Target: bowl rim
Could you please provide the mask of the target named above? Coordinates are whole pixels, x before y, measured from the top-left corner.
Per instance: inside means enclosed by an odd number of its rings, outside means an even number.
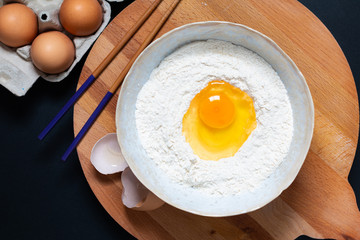
[[[305,78],[295,63],[271,38],[260,32],[254,29],[242,24],[224,21],[201,21],[187,24],[181,26],[173,29],[167,32],[151,43],[144,49],[134,62],[126,76],[123,83],[124,84],[128,81],[128,77],[132,74],[137,64],[142,57],[142,56],[146,54],[152,46],[175,32],[180,31],[191,26],[198,25],[198,26],[215,25],[223,24],[242,28],[258,35],[263,38],[277,50],[289,63],[303,83],[306,96],[309,102],[309,117],[311,126],[309,126],[309,139],[303,144],[304,153],[301,157],[301,162],[297,167],[293,169],[294,174],[292,174],[284,180],[284,182],[279,186],[278,191],[271,195],[271,197],[263,197],[264,201],[256,206],[244,212],[239,210],[233,212],[229,214],[210,214],[194,210],[190,210],[172,203],[167,197],[158,197],[163,200],[168,204],[183,211],[203,216],[212,217],[224,217],[237,215],[251,212],[263,207],[275,199],[293,183],[305,161],[307,154],[308,154],[313,136],[315,116],[314,111],[314,105],[311,93]],[[118,126],[119,106],[121,100],[125,94],[123,88],[121,87],[117,103],[115,121],[117,132],[117,138],[125,159],[128,154],[126,149],[122,143],[121,139],[121,135],[118,131],[120,127]],[[142,175],[133,169],[135,169],[132,162],[127,162],[130,168],[142,184],[157,196],[164,196],[156,190],[154,191]]]

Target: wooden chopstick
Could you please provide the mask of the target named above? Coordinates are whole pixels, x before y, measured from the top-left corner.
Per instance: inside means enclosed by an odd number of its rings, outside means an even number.
[[[41,140],[49,133],[56,124],[70,108],[82,95],[89,87],[101,73],[111,62],[117,55],[124,46],[130,39],[138,30],[144,23],[149,17],[152,13],[163,0],[157,0],[153,2],[153,3],[142,16],[135,24],[125,35],[122,39],[112,50],[81,86],[76,92],[68,101],[58,113],[39,135],[38,138]]]
[[[156,8],[163,0],[156,0],[146,12],[126,34],[123,38],[108,55],[98,67],[94,70],[93,75],[94,75],[96,79],[100,74],[112,60],[116,57],[119,52],[123,47],[137,31],[144,23],[149,17]]]
[[[181,0],[174,0],[170,7],[168,9],[159,22],[141,45],[129,62],[118,77],[110,89],[94,111],[82,128],[62,157],[62,160],[65,161],[70,154],[76,147],[95,121],[110,100],[121,84],[126,75],[134,62],[140,54],[146,47],[154,38],[166,21],[171,14],[175,9]]]

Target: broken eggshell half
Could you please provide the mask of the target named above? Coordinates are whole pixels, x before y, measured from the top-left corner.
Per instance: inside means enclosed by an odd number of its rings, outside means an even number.
[[[117,139],[116,133],[109,133],[96,142],[92,150],[90,158],[91,162],[97,171],[105,175],[121,172],[128,166],[121,152]]]
[[[160,207],[165,203],[145,187],[136,177],[133,173],[130,168],[126,168],[123,172],[121,176],[121,181],[123,185],[122,199],[123,203],[126,207],[141,211],[149,211],[154,210]]]
[[[162,206],[164,202],[146,188],[135,176],[127,164],[121,152],[117,139],[116,133],[109,133],[96,142],[92,150],[90,159],[92,164],[99,173],[106,175],[122,172],[121,181],[123,186],[122,199],[124,205],[129,208],[140,211],[149,211],[154,210]]]

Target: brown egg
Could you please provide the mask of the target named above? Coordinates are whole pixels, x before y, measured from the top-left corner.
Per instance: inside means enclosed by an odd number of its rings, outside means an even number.
[[[35,38],[31,47],[31,57],[34,65],[40,70],[46,73],[55,74],[63,72],[69,68],[73,62],[75,57],[75,48],[73,42],[64,34],[60,32],[56,31],[49,31],[41,34]]]
[[[37,17],[33,11],[28,7],[22,4],[15,3],[5,5],[0,8],[0,41],[6,45],[12,47],[19,47],[25,45],[30,44],[36,36],[38,32],[38,26]]]
[[[74,35],[79,36],[87,36],[93,34],[100,26],[102,22],[103,16],[103,12],[102,8],[97,0],[64,0],[61,6],[59,14],[60,21],[65,30]]]

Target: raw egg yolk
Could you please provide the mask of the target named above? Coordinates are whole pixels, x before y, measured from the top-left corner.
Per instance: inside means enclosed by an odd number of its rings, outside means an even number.
[[[230,99],[224,94],[220,93],[221,94],[211,95],[201,100],[199,106],[199,116],[202,121],[208,126],[213,128],[217,128],[219,129],[224,128],[230,125],[234,119],[235,109],[234,105]]]
[[[224,81],[215,80],[211,82],[194,97],[190,104],[190,106],[183,118],[183,127],[182,131],[185,138],[192,148],[194,153],[204,160],[217,160],[234,156],[250,135],[252,131],[256,128],[256,116],[253,102],[251,98],[248,94],[241,90]]]

